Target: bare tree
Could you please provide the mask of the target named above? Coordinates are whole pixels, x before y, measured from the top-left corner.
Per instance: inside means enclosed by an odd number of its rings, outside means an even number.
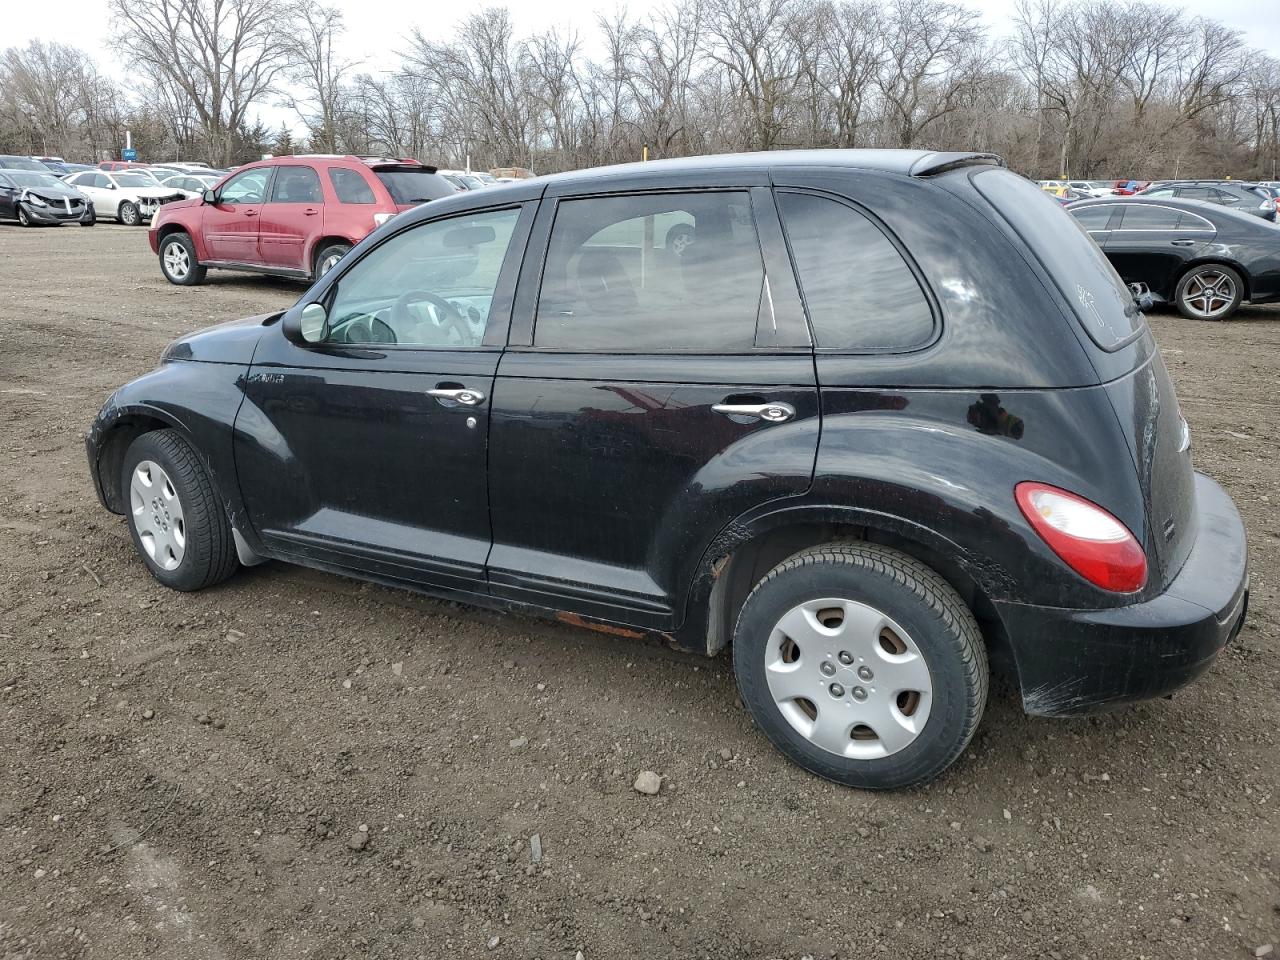
[[[261,104],[275,91],[294,49],[294,7],[271,0],[110,0],[118,47],[153,78],[163,78],[186,98],[198,121],[210,161],[221,164],[232,162],[237,133],[246,127],[250,108]]]
[[[345,31],[342,11],[310,0],[305,0],[298,8],[297,29],[289,53],[292,62],[288,77],[300,91],[287,99],[309,130],[311,147],[322,152],[335,152],[338,148],[337,120],[340,102],[344,94],[342,82],[356,67],[356,63],[344,57],[335,48]]]

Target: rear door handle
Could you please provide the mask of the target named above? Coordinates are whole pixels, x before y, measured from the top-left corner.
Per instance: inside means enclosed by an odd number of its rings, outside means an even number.
[[[443,401],[451,401],[468,406],[477,406],[484,401],[485,395],[482,391],[470,388],[461,387],[457,388],[445,387],[437,387],[427,391],[429,395]]]
[[[1180,246],[1192,246],[1197,242],[1192,239],[1176,239],[1169,242],[1173,245]]]
[[[722,403],[712,405],[712,411],[730,417],[736,416],[757,419],[773,423],[785,422],[794,418],[796,414],[795,408],[790,404],[783,402],[768,402],[757,404],[740,404]]]

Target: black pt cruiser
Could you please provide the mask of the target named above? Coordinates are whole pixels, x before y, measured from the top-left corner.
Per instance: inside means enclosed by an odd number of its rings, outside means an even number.
[[[742,698],[760,729],[796,764],[843,784],[886,789],[924,782],[946,769],[970,742],[985,707],[990,661],[1012,671],[1028,713],[1065,716],[1168,693],[1198,676],[1242,625],[1249,593],[1245,533],[1232,500],[1191,464],[1190,435],[1159,353],[1129,290],[1069,213],[990,154],[844,150],[711,157],[583,171],[434,201],[396,217],[359,244],[289,310],[200,331],[171,344],[158,367],[109,398],[86,439],[93,480],[104,506],[126,516],[141,559],[159,581],[181,591],[208,587],[267,557],[483,605],[544,614],[620,636],[656,635],[709,656],[730,645]]]

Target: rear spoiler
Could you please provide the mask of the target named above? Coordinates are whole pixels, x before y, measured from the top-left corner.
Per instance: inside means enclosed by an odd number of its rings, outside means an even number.
[[[1005,167],[1006,163],[1000,156],[990,153],[964,152],[936,152],[925,155],[912,164],[908,174],[917,177],[925,177],[939,174],[965,166],[990,165]]]

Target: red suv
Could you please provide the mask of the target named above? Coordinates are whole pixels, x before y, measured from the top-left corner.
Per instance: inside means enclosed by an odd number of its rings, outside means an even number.
[[[364,158],[352,156],[307,155],[276,158],[242,166],[198,198],[166,204],[152,222],[148,238],[166,279],[177,285],[193,285],[202,282],[209,267],[243,270],[311,280],[324,274],[354,245],[395,214],[427,201],[451,195],[457,190],[431,167],[410,159]]]

